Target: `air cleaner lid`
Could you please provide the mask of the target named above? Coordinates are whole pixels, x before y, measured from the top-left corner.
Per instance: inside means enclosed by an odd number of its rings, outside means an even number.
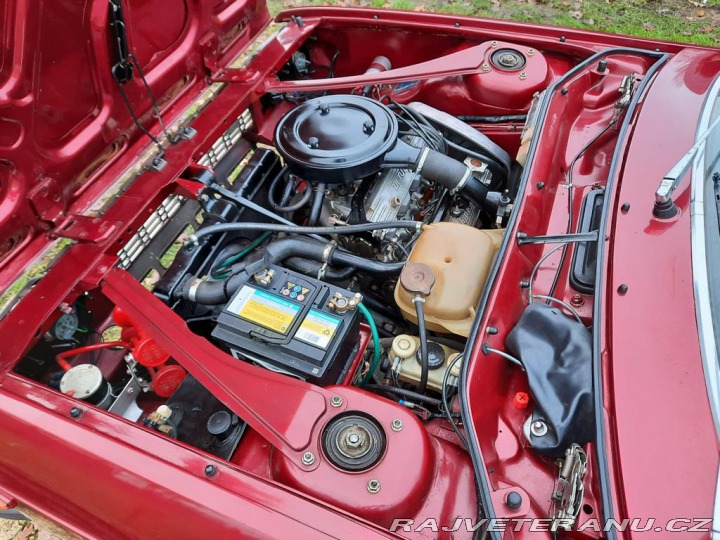
[[[275,133],[276,148],[288,163],[291,170],[306,180],[330,183],[350,182],[378,171],[385,153],[395,145],[399,126],[394,115],[388,108],[376,101],[365,97],[348,95],[337,95],[312,99],[296,107],[281,119]]]

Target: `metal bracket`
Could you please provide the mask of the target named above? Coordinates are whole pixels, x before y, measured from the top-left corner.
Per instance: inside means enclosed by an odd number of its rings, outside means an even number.
[[[107,221],[102,218],[82,215],[71,215],[54,230],[47,233],[54,238],[65,238],[81,242],[94,243],[99,243],[109,238],[115,231],[117,227],[116,223]]]
[[[595,242],[599,240],[599,236],[598,230],[582,233],[573,233],[553,235],[530,236],[520,231],[517,235],[517,245],[535,244],[570,243]]]

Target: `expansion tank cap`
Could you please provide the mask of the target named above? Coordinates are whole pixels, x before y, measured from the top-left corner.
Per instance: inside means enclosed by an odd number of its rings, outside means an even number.
[[[400,275],[400,284],[407,292],[425,297],[429,295],[435,282],[435,277],[432,268],[425,264],[408,261],[405,265]]]

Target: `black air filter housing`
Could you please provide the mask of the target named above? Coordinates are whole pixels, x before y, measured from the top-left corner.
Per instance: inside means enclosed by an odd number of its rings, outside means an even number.
[[[382,104],[366,97],[349,95],[335,95],[312,99],[298,106],[285,115],[278,124],[275,135],[275,146],[293,173],[308,181],[328,183],[347,183],[372,175],[380,169],[386,153],[396,145],[398,134],[398,125],[394,114]]]

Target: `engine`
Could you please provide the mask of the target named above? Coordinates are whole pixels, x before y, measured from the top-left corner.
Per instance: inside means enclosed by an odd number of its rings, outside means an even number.
[[[226,182],[201,170],[204,187],[198,196],[203,222],[179,250],[172,264],[152,286],[152,292],[186,321],[188,328],[239,360],[321,386],[341,384],[378,384],[388,396],[412,395],[422,409],[456,379],[464,343],[512,205],[508,179],[513,166],[507,153],[484,135],[453,117],[419,102],[403,105],[357,95],[326,95],[307,100],[289,110],[275,126],[274,148],[258,147],[246,158],[234,182]],[[52,373],[51,385],[109,410],[227,456],[241,437],[243,423],[191,378],[126,314],[115,308],[111,319],[121,329],[113,341],[88,339],[66,353],[68,358],[94,351],[125,360],[117,375],[110,376],[91,363],[71,366],[63,355],[57,362],[66,372]],[[82,326],[95,326],[87,319],[89,310],[82,299],[66,310],[55,334],[39,348],[66,348]],[[147,416],[130,396],[150,392],[167,399],[162,408]],[[207,401],[206,411],[189,426],[192,394]],[[124,347],[129,353],[123,357],[116,352]],[[37,378],[32,366],[26,373]]]

